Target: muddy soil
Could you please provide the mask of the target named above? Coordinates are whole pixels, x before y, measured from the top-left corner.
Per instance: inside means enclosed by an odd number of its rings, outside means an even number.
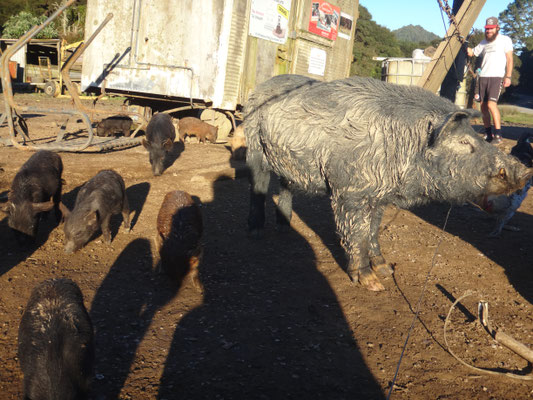
[[[90,399],[385,399],[398,370],[391,399],[525,399],[533,397],[533,382],[486,374],[466,367],[451,355],[448,349],[472,366],[505,372],[527,373],[527,362],[493,340],[477,322],[477,302],[482,299],[488,302],[492,324],[532,349],[533,345],[533,196],[528,196],[511,222],[520,231],[504,231],[500,239],[487,238],[494,224],[490,216],[471,206],[453,206],[447,220],[448,205],[433,205],[408,211],[388,208],[379,233],[383,254],[394,267],[394,276],[384,280],[385,292],[372,293],[351,282],[345,272],[346,260],[336,235],[328,198],[296,195],[290,233],[277,233],[274,224],[275,184],[268,202],[266,236],[260,241],[247,238],[248,185],[243,161],[232,161],[228,145],[188,143],[176,149],[172,165],[159,177],[153,177],[144,147],[101,153],[60,153],[64,164],[63,201],[72,209],[79,187],[101,169],[112,168],[124,177],[132,213],[132,232],[124,232],[119,214],[112,219],[113,242],[105,245],[100,234],[81,250],[69,256],[63,252],[64,232],[51,216],[42,222],[35,246],[21,248],[14,239],[2,214],[0,221],[0,399],[20,399],[22,375],[17,358],[17,333],[21,315],[33,287],[45,279],[68,276],[80,286],[94,325],[97,350],[95,372]],[[204,254],[200,267],[201,293],[187,279],[177,285],[155,272],[154,234],[156,217],[165,193],[176,189],[185,190],[200,200],[204,219]],[[32,152],[0,146],[0,195],[5,195],[16,172]],[[53,136],[63,116],[28,113],[27,120],[31,137]],[[19,104],[46,107],[71,107],[69,101],[35,94],[16,95]],[[504,127],[503,151],[509,151],[523,127]],[[472,291],[451,314],[445,337],[444,324],[452,303],[468,291]],[[102,101],[103,107],[119,107],[120,101]],[[5,123],[0,128],[0,138],[9,136]]]

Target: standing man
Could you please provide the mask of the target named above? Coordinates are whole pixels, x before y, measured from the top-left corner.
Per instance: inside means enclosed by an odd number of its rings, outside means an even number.
[[[497,17],[491,17],[486,20],[485,31],[485,39],[473,49],[467,48],[468,57],[477,56],[483,56],[481,70],[479,73],[479,92],[475,93],[475,100],[481,102],[481,109],[485,131],[485,140],[498,144],[502,142],[501,135],[501,119],[499,110],[497,106],[497,102],[500,96],[501,88],[510,86],[513,67],[513,46],[512,41],[509,37],[499,33],[500,28]],[[492,131],[491,124],[491,115],[494,126],[494,131]]]

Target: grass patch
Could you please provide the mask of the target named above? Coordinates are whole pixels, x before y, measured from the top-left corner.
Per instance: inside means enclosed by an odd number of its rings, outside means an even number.
[[[533,114],[524,113],[512,108],[504,106],[499,106],[501,117],[502,122],[510,124],[518,124],[525,125],[533,127]]]

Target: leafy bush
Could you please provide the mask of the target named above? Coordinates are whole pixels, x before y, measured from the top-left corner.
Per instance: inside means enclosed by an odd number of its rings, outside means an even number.
[[[25,11],[21,11],[7,20],[3,27],[3,38],[18,38],[22,36],[34,26],[42,23],[48,18],[45,16],[35,16],[29,12]],[[52,25],[48,25],[34,38],[43,39],[58,38],[59,36],[57,30]]]

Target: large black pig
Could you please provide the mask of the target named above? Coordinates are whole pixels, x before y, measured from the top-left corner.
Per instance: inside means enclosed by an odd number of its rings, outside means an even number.
[[[18,335],[18,356],[23,375],[24,399],[60,400],[73,400],[86,399],[93,372],[94,356],[94,337],[92,324],[83,302],[83,297],[78,285],[69,279],[51,279],[43,282],[34,288],[21,319]]]
[[[8,196],[8,200],[5,210],[8,215],[8,224],[14,231],[18,240],[23,241],[34,240],[37,232],[41,213],[55,208],[55,214],[58,221],[62,218],[59,206],[61,199],[62,181],[61,177],[63,168],[62,161],[58,154],[45,150],[40,150],[32,155],[21,167],[14,178]]]
[[[112,215],[122,213],[124,226],[128,232],[130,228],[129,215],[129,205],[125,189],[125,184],[121,176],[113,170],[102,170],[82,186],[76,198],[74,209],[70,212],[62,202],[60,206],[65,217],[64,230],[66,242],[64,250],[68,253],[76,251],[85,245],[100,228],[106,242],[111,244],[110,220]]]
[[[295,75],[280,75],[258,85],[245,107],[245,135],[247,146],[247,163],[251,172],[251,198],[248,224],[251,236],[259,236],[264,226],[264,204],[271,170],[281,178],[280,193],[277,209],[278,224],[287,228],[292,214],[292,190],[296,189],[311,193],[326,193],[330,196],[338,233],[349,258],[348,275],[370,290],[384,290],[374,270],[388,275],[393,272],[382,255],[378,241],[378,230],[385,206],[390,205],[406,208],[434,201],[457,203],[480,200],[484,195],[511,192],[522,187],[532,172],[514,159],[479,138],[470,125],[470,118],[478,113],[472,110],[461,110],[451,102],[418,87],[391,84],[368,78],[355,77],[328,82],[320,82],[307,77]]]
[[[167,113],[156,113],[151,119],[146,130],[146,138],[142,140],[143,146],[149,151],[149,159],[152,169],[153,175],[158,176],[162,174],[164,170],[164,164],[167,154],[173,147],[176,135],[175,128],[172,122],[172,118]]]

